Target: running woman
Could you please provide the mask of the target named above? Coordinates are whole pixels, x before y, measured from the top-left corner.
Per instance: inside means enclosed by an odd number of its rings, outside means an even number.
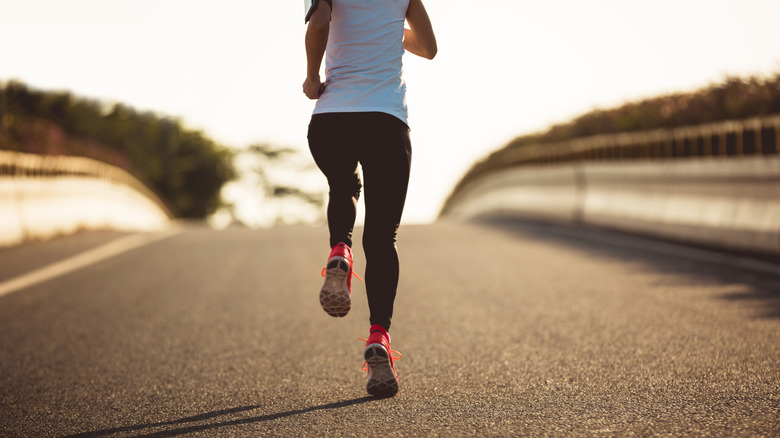
[[[405,51],[432,60],[437,52],[436,38],[422,0],[318,0],[309,22],[306,34],[307,75],[302,90],[309,99],[317,100],[308,129],[308,142],[314,160],[327,179],[329,186],[329,200],[327,212],[331,251],[324,271],[325,280],[320,292],[320,302],[325,312],[334,317],[344,317],[351,308],[352,233],[356,217],[356,206],[363,183],[365,186],[365,219],[362,245],[366,258],[365,279],[371,325],[363,356],[368,367],[367,392],[378,397],[394,396],[398,390],[398,377],[395,371],[389,333],[399,275],[399,260],[396,245],[396,237],[406,197],[411,161],[411,145],[407,120],[406,87],[402,74],[402,58]],[[325,81],[321,81],[320,70],[324,57],[326,61]],[[358,165],[362,168],[364,182],[359,178]]]

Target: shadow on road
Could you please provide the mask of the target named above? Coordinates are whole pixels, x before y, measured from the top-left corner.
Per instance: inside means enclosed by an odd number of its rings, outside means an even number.
[[[591,253],[603,255],[621,261],[639,262],[665,272],[697,277],[714,284],[740,284],[746,286],[741,292],[721,295],[720,299],[735,302],[752,302],[761,306],[759,317],[770,318],[780,318],[780,259],[775,256],[765,256],[749,254],[731,253],[721,250],[676,243],[650,237],[590,227],[572,226],[507,217],[482,218],[476,223],[512,234],[553,242]],[[762,269],[748,269],[749,262],[744,266],[739,263],[748,260],[754,262]]]
[[[169,421],[126,426],[76,434],[68,435],[62,438],[90,438],[103,437],[123,432],[131,432],[142,433],[135,437],[172,437],[191,433],[200,432],[235,426],[264,422],[321,410],[337,409],[382,399],[367,396],[364,397],[337,402],[314,406],[307,408],[257,416],[193,425],[186,424],[196,423],[263,408],[259,405],[245,406],[211,412]],[[178,425],[188,425],[183,427],[152,432],[144,434],[144,430]]]

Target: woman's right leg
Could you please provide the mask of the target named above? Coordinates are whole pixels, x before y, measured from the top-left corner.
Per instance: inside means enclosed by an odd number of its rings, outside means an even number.
[[[327,214],[331,248],[342,242],[352,247],[352,233],[356,216],[356,206],[359,198],[362,185],[358,171],[358,157],[356,153],[356,146],[349,135],[354,128],[349,121],[349,114],[333,113],[329,114],[319,114],[312,116],[308,132],[309,148],[316,163],[327,179],[329,186],[329,194]]]
[[[361,189],[361,184],[357,168],[358,164],[353,143],[347,137],[352,137],[352,131],[348,125],[348,120],[344,115],[336,114],[313,115],[309,128],[309,145],[313,158],[328,180],[329,188],[329,198],[327,212],[331,249],[324,272],[325,278],[319,294],[320,303],[324,311],[334,317],[345,317],[351,308],[351,281],[353,273],[352,244],[352,235],[356,214],[356,205]]]

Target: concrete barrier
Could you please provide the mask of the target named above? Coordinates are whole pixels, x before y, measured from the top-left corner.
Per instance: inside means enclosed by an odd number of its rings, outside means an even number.
[[[482,216],[510,214],[525,217],[606,227],[709,245],[780,255],[780,114],[657,130],[597,135],[553,143],[520,145],[511,144],[476,164],[459,182],[443,206],[440,218],[466,220]]]
[[[41,240],[86,229],[159,230],[169,226],[171,215],[159,199],[131,175],[118,168],[85,158],[77,157],[51,157],[0,151],[0,246],[14,245],[29,240]]]
[[[484,174],[465,185],[450,199],[442,217],[459,220],[466,220],[484,216],[509,214],[525,217],[605,227],[701,244],[780,255],[780,157],[776,155],[722,157],[703,157],[682,159],[561,163],[543,166],[521,166]]]

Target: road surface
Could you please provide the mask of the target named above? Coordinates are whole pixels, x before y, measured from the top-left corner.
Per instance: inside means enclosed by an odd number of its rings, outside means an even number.
[[[194,224],[182,225],[171,234],[135,236],[111,232],[88,233],[0,251],[0,355],[0,437],[338,436],[577,436],[678,435],[779,436],[780,428],[780,267],[771,263],[602,231],[515,222],[488,224],[438,224],[402,227],[398,238],[403,270],[392,327],[393,347],[404,355],[397,363],[401,392],[393,399],[375,399],[365,396],[361,337],[367,337],[368,319],[363,283],[355,281],[353,311],[344,319],[329,318],[319,307],[320,271],[329,250],[325,228],[299,226],[265,230],[234,228],[218,231]],[[356,269],[361,274],[364,264],[360,244],[356,244]]]

